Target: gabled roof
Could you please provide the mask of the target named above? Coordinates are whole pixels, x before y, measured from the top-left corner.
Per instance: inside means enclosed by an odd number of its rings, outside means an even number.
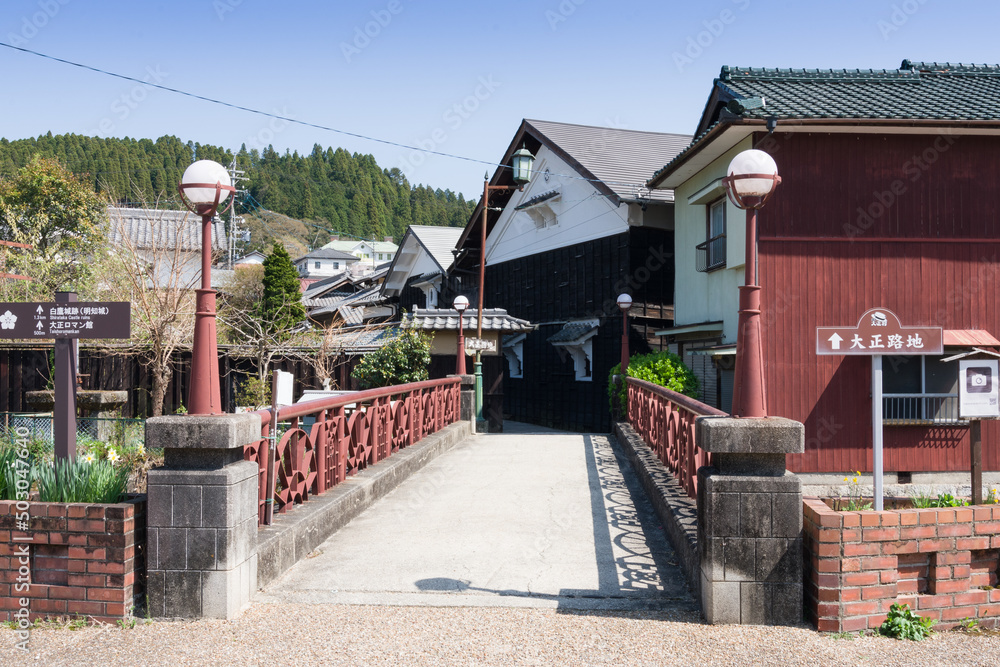
[[[294,264],[304,260],[317,259],[325,259],[351,261],[358,261],[358,257],[352,254],[338,250],[324,247],[312,251],[294,260]]]
[[[453,252],[463,231],[461,228],[436,226],[410,225],[401,241],[400,251],[396,253],[391,263],[387,268],[386,276],[382,289],[384,293],[395,297],[410,278],[421,255],[425,255],[431,259],[436,269],[435,273],[445,274],[452,264],[455,256]]]
[[[669,160],[691,142],[689,135],[639,131],[524,119],[490,180],[490,185],[511,185],[513,181],[509,165],[514,152],[524,146],[535,156],[543,144],[568,164],[581,177],[587,179],[616,206],[625,201],[646,201],[673,202],[673,192],[663,190],[651,191],[645,184],[650,174]],[[469,246],[478,247],[478,242],[467,243],[482,222],[483,202],[479,201],[457,244],[460,249]],[[491,207],[503,207],[510,198],[512,190],[493,194],[490,201]],[[492,227],[497,215],[491,215],[487,227]]]
[[[925,63],[903,60],[899,69],[843,70],[749,68],[724,66],[715,80],[692,143],[653,175],[648,184],[656,188],[677,167],[728,127],[748,125],[761,131],[770,118],[780,128],[782,124],[854,123],[863,125],[916,124],[944,125],[957,123],[997,125],[1000,121],[1000,65],[971,65],[944,63]]]
[[[110,224],[110,240],[117,245],[121,245],[127,236],[136,249],[176,249],[188,252],[200,252],[202,248],[201,231],[201,217],[187,211],[128,208],[109,206],[107,210]],[[228,248],[224,224],[217,216],[211,223],[213,250],[223,251]]]

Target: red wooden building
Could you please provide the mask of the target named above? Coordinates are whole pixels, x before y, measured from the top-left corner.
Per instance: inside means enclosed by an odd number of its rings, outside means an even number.
[[[767,151],[776,160],[782,182],[759,216],[759,266],[769,414],[800,420],[806,427],[806,453],[789,457],[789,469],[800,472],[871,471],[872,445],[871,362],[869,357],[816,356],[816,326],[853,325],[869,307],[889,308],[907,325],[941,326],[945,331],[946,354],[973,346],[997,346],[1000,329],[1000,212],[1000,67],[905,62],[896,70],[789,70],[722,68],[691,146],[651,178],[650,186],[675,190],[676,299],[674,327],[663,333],[703,375],[726,387],[736,333],[737,285],[743,282],[744,213],[725,201],[721,178],[734,154],[752,147]],[[885,470],[902,473],[969,470],[969,424],[957,417],[958,365],[933,357],[886,357],[883,386],[885,415]],[[1000,422],[983,422],[984,469],[1000,471]],[[727,396],[721,392],[703,399],[727,410]]]

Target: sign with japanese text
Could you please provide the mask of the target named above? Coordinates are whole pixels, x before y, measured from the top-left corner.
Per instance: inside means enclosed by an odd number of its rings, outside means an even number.
[[[959,360],[959,392],[960,414],[961,418],[995,418],[1000,417],[1000,389],[998,387],[998,360]]]
[[[941,327],[903,326],[895,314],[885,308],[873,308],[864,313],[856,326],[830,327],[817,327],[816,349],[817,355],[943,355],[943,331]]]
[[[0,339],[37,339],[102,338],[125,339],[130,338],[130,302],[95,302],[37,303],[0,303]]]
[[[496,350],[496,345],[495,341],[484,339],[470,337],[464,339],[465,349],[467,353],[480,352],[492,352]]]

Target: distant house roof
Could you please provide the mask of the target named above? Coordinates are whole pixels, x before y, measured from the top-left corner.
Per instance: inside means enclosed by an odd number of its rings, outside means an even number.
[[[338,250],[344,252],[351,252],[361,244],[365,244],[373,248],[374,252],[393,253],[399,248],[395,243],[380,241],[369,241],[358,239],[356,240],[340,240],[328,242],[322,248]]]
[[[121,245],[126,237],[138,249],[163,248],[171,249],[175,248],[189,252],[200,252],[202,248],[200,217],[187,211],[128,208],[109,206],[107,210],[109,219],[111,241],[117,245]],[[212,250],[223,251],[228,247],[224,223],[216,217],[211,223],[212,239]]]
[[[235,265],[244,264],[262,264],[266,257],[264,254],[258,251],[253,251],[233,261]]]
[[[383,293],[392,296],[397,295],[417,270],[428,276],[443,274],[450,268],[454,260],[454,250],[463,230],[459,228],[451,227],[411,225],[401,241],[400,249],[395,255],[387,270],[386,278],[383,284]],[[431,262],[419,262],[421,255],[431,258]],[[430,272],[426,271],[430,266],[434,267]],[[422,264],[422,268],[415,268]]]
[[[898,69],[844,70],[747,68],[724,66],[714,84],[692,143],[653,174],[648,185],[655,187],[705,143],[729,127],[743,125],[762,130],[766,122],[807,124],[868,121],[863,124],[890,124],[894,122],[975,122],[1000,120],[1000,65],[971,65],[944,63],[926,63],[903,60]]]
[[[294,260],[294,264],[303,261],[307,261],[311,259],[321,259],[342,260],[350,262],[359,261],[356,256],[347,252],[331,248],[323,247],[312,251]]]
[[[405,329],[439,330],[457,330],[459,326],[459,319],[456,311],[452,309],[422,309],[418,308],[411,313],[406,313],[402,320],[401,327]],[[511,316],[503,309],[483,309],[483,330],[496,331],[516,332],[533,330],[534,326],[526,320]],[[464,329],[475,329],[477,325],[477,311],[466,311],[463,316],[462,324]]]

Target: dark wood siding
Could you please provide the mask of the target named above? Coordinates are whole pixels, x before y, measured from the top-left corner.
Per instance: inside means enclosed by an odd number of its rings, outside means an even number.
[[[485,306],[506,308],[509,313],[539,325],[524,341],[523,378],[506,378],[504,391],[505,411],[511,418],[547,426],[582,431],[607,432],[610,428],[607,388],[608,372],[621,358],[621,316],[616,304],[617,296],[623,292],[631,293],[635,301],[645,301],[648,293],[662,299],[669,292],[667,303],[672,303],[673,259],[671,255],[661,262],[647,262],[650,250],[665,247],[669,256],[673,245],[672,232],[635,229],[629,232],[493,265],[487,265]],[[599,331],[593,340],[593,372],[591,381],[577,381],[570,356],[546,341],[568,321],[592,318],[600,321]],[[630,348],[633,354],[650,350],[642,334],[634,331],[630,333]]]
[[[760,273],[763,290],[763,326],[770,413],[802,421],[806,427],[806,453],[789,457],[789,468],[800,472],[871,470],[871,438],[870,359],[865,357],[818,357],[815,353],[815,326],[853,325],[866,309],[881,306],[894,311],[905,324],[941,326],[947,329],[984,329],[1000,335],[1000,311],[995,304],[1000,285],[1000,233],[995,204],[998,187],[995,165],[1000,139],[963,137],[950,142],[932,135],[917,137],[803,135],[770,141],[783,181],[776,194],[760,214]],[[969,470],[967,427],[885,427],[885,470],[890,471],[924,471]],[[995,421],[983,426],[985,468],[1000,470],[1000,428]],[[921,156],[927,168],[922,170],[914,161]],[[880,199],[889,203],[881,210],[875,205]]]

